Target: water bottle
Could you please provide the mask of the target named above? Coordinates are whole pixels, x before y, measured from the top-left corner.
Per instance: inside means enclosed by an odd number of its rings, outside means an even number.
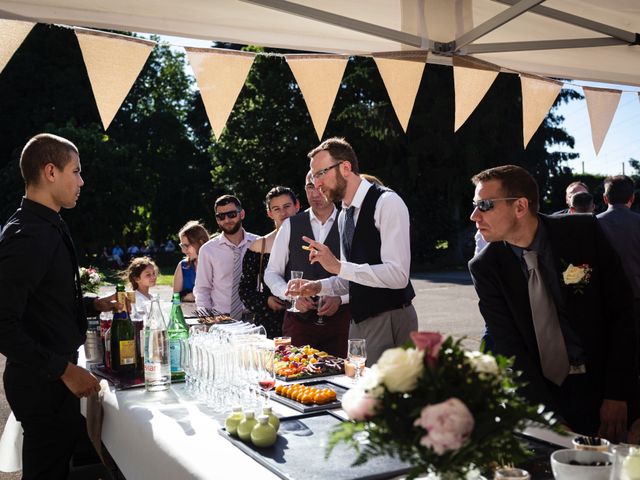
[[[181,307],[180,293],[174,293],[173,297],[168,330],[170,354],[170,359],[171,377],[172,381],[182,380],[186,377],[182,363],[182,348],[189,335],[189,328],[185,322],[183,313]]]
[[[166,323],[161,310],[158,296],[154,294],[151,304],[150,310],[144,328],[144,369],[145,387],[147,391],[152,392],[167,390],[170,386],[171,382],[169,358],[169,347]]]

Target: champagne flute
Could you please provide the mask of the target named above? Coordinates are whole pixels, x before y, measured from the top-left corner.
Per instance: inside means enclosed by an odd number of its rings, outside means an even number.
[[[265,402],[264,406],[268,405],[269,393],[275,386],[275,368],[274,364],[275,354],[275,347],[271,346],[262,346],[258,348],[258,363],[257,367],[258,373],[257,377],[259,386],[263,393],[265,398]]]
[[[358,382],[360,378],[361,367],[365,364],[367,355],[366,354],[366,339],[348,339],[348,361],[354,365],[355,369],[354,383]]]
[[[323,306],[325,300],[325,296],[319,295],[317,297],[317,311],[321,310]],[[320,326],[325,326],[326,324],[324,317],[317,314],[317,319],[314,323],[315,325]]]
[[[293,312],[299,312],[301,311],[296,308],[296,298],[299,294],[292,294],[290,298],[291,298],[291,302],[292,304],[290,308],[286,311]],[[292,269],[291,274],[291,280],[302,279],[305,272],[301,271],[293,271]]]

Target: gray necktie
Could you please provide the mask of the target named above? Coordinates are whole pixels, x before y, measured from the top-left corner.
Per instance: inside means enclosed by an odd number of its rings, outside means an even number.
[[[342,235],[342,245],[345,255],[346,260],[350,260],[351,247],[355,229],[354,216],[355,207],[351,206],[345,210],[345,218]]]
[[[242,252],[240,247],[230,247],[233,252],[234,267],[233,270],[233,279],[230,310],[229,314],[234,319],[241,320],[244,309],[242,302],[240,298],[239,289],[240,280],[242,272],[242,258],[241,254]]]
[[[529,272],[528,287],[533,321],[543,373],[545,377],[557,385],[561,385],[569,372],[569,362],[566,348],[556,308],[552,298],[541,277],[538,267],[538,254],[534,251],[524,251],[523,256]]]

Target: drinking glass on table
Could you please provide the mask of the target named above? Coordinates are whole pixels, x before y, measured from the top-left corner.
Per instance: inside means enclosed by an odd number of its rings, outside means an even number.
[[[275,368],[274,364],[275,354],[275,347],[271,346],[260,346],[258,349],[258,355],[257,376],[258,384],[264,395],[265,399],[265,405],[268,405],[269,393],[275,386]]]
[[[366,354],[366,339],[348,339],[348,361],[353,364],[355,368],[355,372],[354,381],[356,384],[360,378],[361,367],[365,364],[367,355]]]
[[[296,308],[296,298],[298,294],[292,292],[291,299],[291,307],[286,311],[293,312],[299,312],[301,311]],[[304,272],[302,271],[291,271],[291,280],[302,279],[303,277]]]

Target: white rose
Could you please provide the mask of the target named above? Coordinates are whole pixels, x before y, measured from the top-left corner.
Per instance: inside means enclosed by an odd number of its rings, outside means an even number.
[[[392,348],[385,351],[377,362],[377,371],[380,377],[380,381],[385,385],[390,392],[407,392],[415,389],[418,380],[421,376],[424,368],[423,359],[423,352],[415,349]]]
[[[490,355],[484,354],[478,351],[471,352],[465,352],[465,356],[470,360],[471,365],[476,372],[481,373],[485,373],[494,375],[498,374],[499,371],[497,363],[494,357]]]
[[[360,379],[358,386],[360,387],[370,395],[376,397],[380,397],[384,392],[384,388],[381,384],[381,379],[379,371],[377,365],[373,365]]]
[[[569,264],[568,268],[563,272],[563,278],[566,285],[576,284],[580,282],[584,277],[586,273],[584,268],[577,267]]]

